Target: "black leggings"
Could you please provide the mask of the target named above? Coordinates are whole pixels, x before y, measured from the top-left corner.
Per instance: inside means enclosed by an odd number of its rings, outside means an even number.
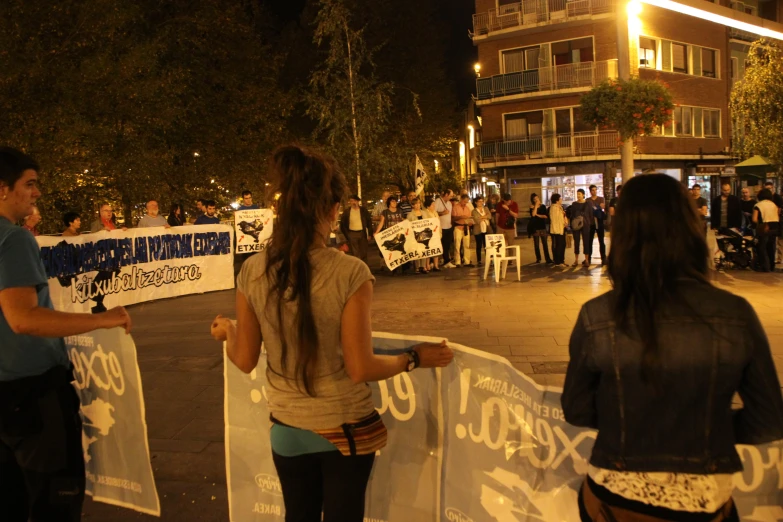
[[[481,233],[477,234],[474,234],[476,250],[477,263],[481,263],[482,252],[486,245],[486,233]]]
[[[323,522],[363,522],[365,507],[365,494],[373,464],[375,455],[343,456],[338,450],[291,457],[285,457],[273,453],[273,459],[281,484],[286,512],[285,522],[322,522],[321,514],[323,509]]]

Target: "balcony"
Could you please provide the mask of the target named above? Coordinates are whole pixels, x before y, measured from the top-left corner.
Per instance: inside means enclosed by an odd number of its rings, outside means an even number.
[[[585,62],[548,67],[498,75],[477,79],[477,97],[479,101],[514,95],[530,95],[521,97],[532,97],[569,89],[592,88],[607,78],[617,78],[617,59],[597,62]]]
[[[504,5],[492,9],[487,12],[473,15],[473,27],[472,38],[487,36],[499,31],[516,28],[521,28],[565,22],[570,20],[588,18],[594,15],[613,13],[615,8],[615,0],[524,0],[518,3]]]
[[[494,163],[508,161],[519,161],[552,158],[585,158],[619,154],[619,132],[612,130],[606,130],[530,137],[518,139],[509,139],[487,142],[483,142],[478,145],[478,160],[482,163]]]

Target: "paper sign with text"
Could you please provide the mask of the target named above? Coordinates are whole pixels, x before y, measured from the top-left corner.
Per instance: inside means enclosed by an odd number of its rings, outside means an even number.
[[[151,466],[144,402],[135,345],[131,337],[118,327],[110,330],[99,330],[65,339],[70,359],[74,367],[75,387],[80,398],[83,427],[82,441],[86,471],[86,492],[97,501],[131,509],[143,513],[160,516],[160,504]]]
[[[272,209],[256,209],[254,210],[242,210],[234,212],[236,240],[236,254],[244,254],[260,252],[266,248],[267,241],[271,238],[274,222],[274,217]]]
[[[56,310],[71,312],[100,312],[119,305],[129,305],[159,299],[233,288],[233,229],[226,225],[202,225],[196,226],[142,228],[123,231],[105,231],[73,237],[38,236],[40,253],[49,281],[50,294]]]
[[[419,258],[419,251],[420,245],[416,240],[412,227],[411,222],[406,219],[401,222],[381,231],[374,236],[376,243],[380,250],[387,267],[392,271],[408,262]]]
[[[417,246],[416,251],[418,255],[417,259],[439,256],[443,254],[442,241],[442,235],[440,227],[440,220],[437,218],[428,218],[411,221],[411,226]]]

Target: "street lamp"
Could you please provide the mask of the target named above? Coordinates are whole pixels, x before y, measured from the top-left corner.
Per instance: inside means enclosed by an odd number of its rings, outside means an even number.
[[[193,155],[195,157],[200,157],[200,156],[199,152],[194,152]]]
[[[477,77],[480,77],[481,66],[478,62],[474,64],[474,70]]]

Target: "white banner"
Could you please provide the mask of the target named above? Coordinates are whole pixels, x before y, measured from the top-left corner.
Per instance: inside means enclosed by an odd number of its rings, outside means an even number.
[[[423,193],[428,177],[420,160],[416,154],[416,163],[415,186],[415,191],[417,195]]]
[[[502,357],[450,343],[455,352],[455,362],[442,370],[421,369],[370,385],[375,405],[388,429],[388,445],[378,453],[367,492],[365,521],[380,522],[414,521],[453,522],[579,522],[578,490],[584,480],[596,432],[571,426],[565,420],[560,404],[561,388],[541,386],[515,369]],[[230,522],[282,521],[285,513],[281,487],[272,459],[269,435],[270,423],[266,397],[266,354],[262,354],[256,369],[247,376],[225,358],[225,400],[226,452]],[[783,519],[783,441],[759,446],[738,446],[745,470],[734,475],[734,497],[742,520],[771,522]],[[420,342],[437,342],[441,339],[380,333],[372,333],[375,353],[396,354]]]
[[[160,517],[160,503],[151,467],[144,402],[135,346],[132,338],[119,328],[109,330],[99,330],[65,339],[70,358],[74,367],[75,387],[80,398],[83,423],[82,439],[86,470],[86,492],[98,501]]]
[[[486,234],[485,240],[486,242],[486,249],[487,257],[496,255],[501,256],[505,256],[506,253],[505,248],[506,247],[505,240],[505,236],[502,234]]]
[[[375,235],[375,240],[383,256],[384,261],[389,269],[393,270],[410,261],[442,255],[441,232],[439,218],[429,218],[412,221],[405,220],[386,229]]]
[[[242,210],[234,212],[236,243],[236,254],[243,254],[259,252],[265,249],[267,240],[272,236],[274,214],[271,209],[258,209],[254,210]]]
[[[233,229],[225,225],[201,225],[166,228],[143,228],[124,231],[105,231],[73,237],[61,237],[41,236],[37,238],[42,259],[48,276],[51,296],[56,310],[71,312],[98,312],[120,305],[129,305],[158,299],[234,288],[233,261]]]

